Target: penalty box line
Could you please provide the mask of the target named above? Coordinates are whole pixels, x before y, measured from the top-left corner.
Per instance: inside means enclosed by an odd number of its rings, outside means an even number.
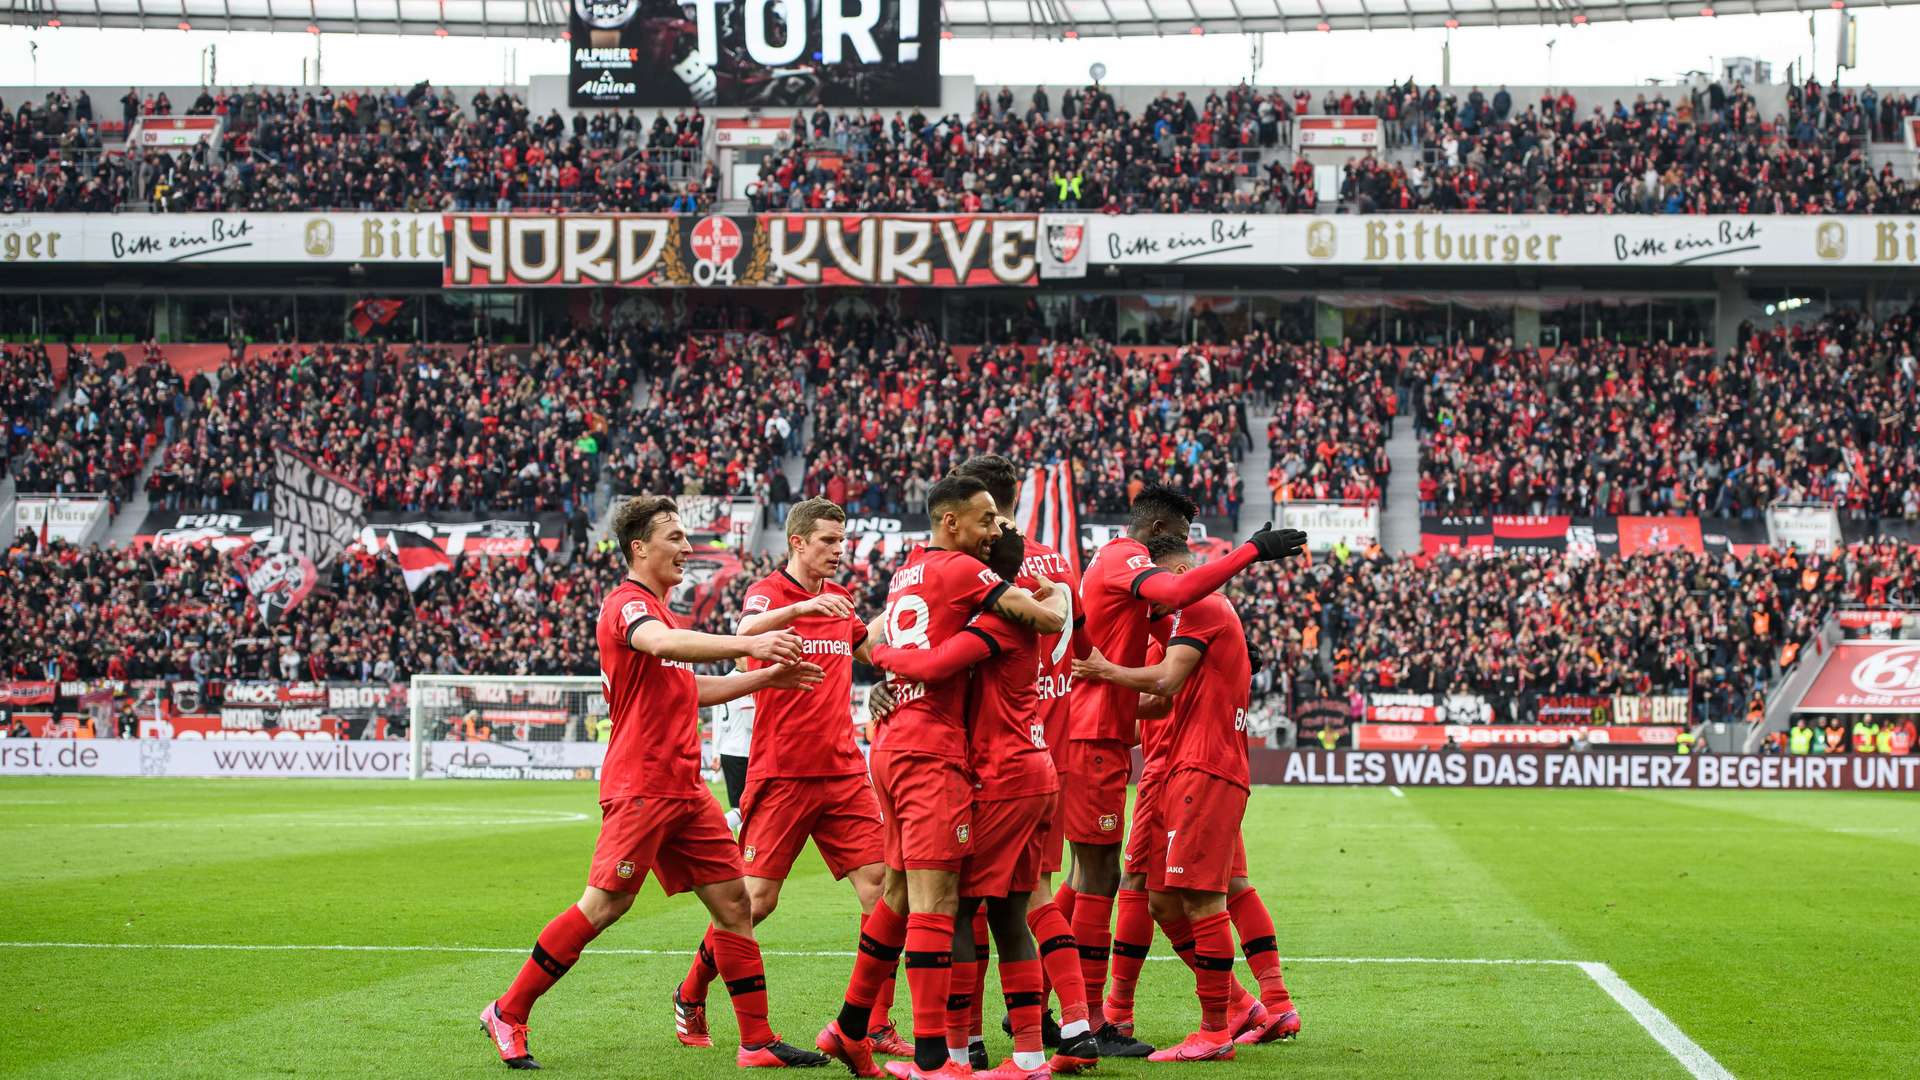
[[[1439,957],[1295,957],[1287,957],[1287,963],[1573,967],[1585,974],[1697,1080],[1733,1080],[1730,1073],[1606,963],[1563,959]],[[501,946],[220,943],[40,942],[0,942],[0,949],[145,950],[156,951],[522,954],[526,948]],[[694,949],[594,948],[588,952],[602,955],[686,958],[694,955]],[[851,950],[762,950],[764,958],[851,958],[857,954]],[[1149,960],[1173,962],[1179,957],[1149,956]]]

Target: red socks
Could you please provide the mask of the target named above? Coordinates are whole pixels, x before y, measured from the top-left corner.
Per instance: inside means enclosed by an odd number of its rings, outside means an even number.
[[[1161,932],[1169,939],[1175,952],[1191,970],[1195,970],[1195,945],[1192,926],[1183,916],[1179,920],[1160,923]],[[1229,1005],[1234,1011],[1244,1007],[1246,1000],[1251,996],[1233,975],[1229,972]],[[1231,952],[1231,944],[1229,940],[1229,955]]]
[[[1222,911],[1192,922],[1194,941],[1193,965],[1196,977],[1196,990],[1201,1006],[1201,1031],[1222,1031],[1226,1029],[1233,964],[1233,944],[1227,912]]]
[[[946,1009],[952,978],[952,945],[955,919],[950,915],[913,913],[907,916],[904,959],[911,997],[915,1040],[944,1040],[946,1027]]]
[[[989,944],[989,929],[984,905],[975,912],[973,927],[976,960],[975,965],[974,990],[969,1031],[972,1036],[982,1036],[984,1013],[983,1007],[988,970],[991,962],[991,952]]]
[[[1116,922],[1112,945],[1111,986],[1106,995],[1103,1011],[1106,1019],[1117,1024],[1132,1023],[1135,986],[1150,949],[1154,924],[1149,910],[1146,893],[1140,890],[1122,889],[1118,894],[1116,904]]]
[[[946,1004],[945,1022],[946,1044],[950,1052],[957,1049],[963,1057],[967,1051],[978,987],[978,967],[974,961],[957,961],[952,964]]]
[[[496,1002],[500,1015],[511,1022],[525,1023],[533,1003],[576,963],[582,950],[599,933],[576,905],[569,905],[543,929],[528,959],[506,993]]]
[[[899,964],[896,958],[870,1009],[868,1032],[883,1028],[890,1024],[890,1010],[895,998],[897,975]]]
[[[714,929],[710,924],[697,950],[695,958],[678,992],[679,1000],[691,1004],[705,1003],[709,986],[718,973],[712,948]]]
[[[1109,926],[1114,902],[1113,898],[1080,892],[1075,898],[1071,926],[1080,957],[1080,964],[1088,1002],[1089,1022],[1097,1030],[1104,1024],[1101,1003],[1108,966],[1111,937]]]
[[[870,1023],[884,1026],[891,1003],[893,979],[907,935],[906,922],[882,900],[864,920],[855,961],[840,1017],[841,1030],[847,1037],[857,1039],[867,1035]]]
[[[1289,992],[1284,983],[1274,924],[1268,910],[1253,888],[1249,888],[1228,900],[1227,909],[1250,967],[1258,980],[1261,1000],[1276,1017],[1292,1007]]]
[[[716,929],[711,932],[716,965],[731,998],[739,1029],[741,1046],[760,1046],[775,1039],[767,1020],[766,980],[759,947],[756,940]]]
[[[1060,1024],[1064,1026],[1088,1019],[1085,988],[1074,938],[1055,900],[1032,908],[1027,915],[1028,925],[1035,938],[1044,972],[1060,1002]]]
[[[999,965],[1003,994],[1013,1030],[1013,1045],[1016,1053],[1042,1052],[1041,1016],[1046,994],[1041,989],[1041,964],[1040,960],[1004,961]]]

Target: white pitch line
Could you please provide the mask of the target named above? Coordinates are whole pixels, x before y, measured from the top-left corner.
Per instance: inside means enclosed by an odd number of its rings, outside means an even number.
[[[1404,798],[1405,796],[1403,791],[1396,785],[1389,785],[1389,790],[1392,795],[1397,798]]]
[[[185,943],[0,941],[0,949],[156,950],[167,951],[298,952],[434,953],[520,954],[528,951],[526,947],[500,946],[228,943]],[[1321,957],[1287,956],[1286,963],[1554,966],[1580,966],[1583,962],[1566,959],[1410,957]],[[694,956],[694,949],[590,948],[592,954],[673,957]],[[762,956],[778,958],[851,958],[857,954],[851,950],[762,950]],[[1178,956],[1153,955],[1150,960],[1176,961]]]
[[[1691,1075],[1699,1080],[1732,1080],[1731,1074],[1706,1051],[1691,1039],[1661,1011],[1628,984],[1607,964],[1596,962],[1581,962],[1576,965],[1621,1006],[1663,1047],[1676,1058]]]

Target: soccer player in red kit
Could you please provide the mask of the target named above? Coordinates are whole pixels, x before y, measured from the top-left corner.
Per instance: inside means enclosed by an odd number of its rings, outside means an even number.
[[[1057,801],[1058,782],[1038,712],[1037,673],[1042,670],[1041,634],[986,612],[935,649],[897,649],[883,644],[874,650],[875,663],[900,679],[938,681],[971,670],[969,755],[975,777],[972,848],[962,868],[953,978],[948,1001],[947,1053],[957,1066],[972,1063],[980,1080],[1043,1080],[1054,1072],[1073,1072],[1098,1063],[1091,1033],[1083,1030],[1049,1063],[1042,1040],[1041,1010],[1044,1003],[1039,956],[1025,920],[1031,894],[1039,882],[1043,839]],[[986,943],[977,939],[972,915],[984,903],[984,916],[1000,953],[1002,987],[1015,1054],[997,1069],[986,1069],[973,1055],[985,1056],[984,1044],[977,1041],[975,1003],[985,980],[972,961]],[[1022,536],[1003,518],[988,564],[1003,579],[1020,579],[1029,563]],[[1054,585],[1038,576],[1041,594],[1049,594]]]
[[[816,1041],[860,1076],[877,1075],[865,1029],[880,986],[901,950],[913,1001],[914,1057],[911,1064],[889,1063],[901,1080],[949,1080],[967,1071],[949,1061],[946,1043],[946,1005],[950,985],[959,871],[970,848],[972,792],[967,763],[966,714],[968,679],[963,674],[936,681],[896,682],[893,710],[876,724],[869,768],[885,821],[887,873],[881,903],[864,925],[844,1008]],[[913,552],[891,580],[884,619],[885,643],[900,648],[933,649],[964,628],[974,615],[986,609],[1041,632],[1058,633],[1066,624],[1064,599],[1057,596],[1044,603],[1001,580],[983,562],[999,530],[994,500],[977,479],[952,475],[934,484],[927,497],[932,539]],[[903,927],[880,921],[881,909],[908,913]]]
[[[1080,954],[1089,1008],[1103,1057],[1139,1057],[1153,1049],[1105,1021],[1101,1008],[1111,940],[1110,920],[1120,881],[1120,858],[1132,747],[1136,742],[1136,692],[1112,684],[1080,681],[1070,691],[1070,729],[1064,755],[1064,832],[1073,849],[1073,869],[1055,901],[1068,916]],[[1127,534],[1107,543],[1088,566],[1080,586],[1085,641],[1119,667],[1139,667],[1146,656],[1149,607],[1156,604],[1177,610],[1210,593],[1252,562],[1286,558],[1304,549],[1305,533],[1266,527],[1225,556],[1177,577],[1153,565],[1144,543],[1159,535],[1186,536],[1198,506],[1172,489],[1150,484],[1133,499]]]
[[[1192,930],[1196,987],[1201,1006],[1201,1027],[1179,1044],[1151,1054],[1151,1061],[1176,1062],[1232,1059],[1235,1045],[1230,1023],[1233,954],[1227,898],[1231,886],[1246,875],[1244,846],[1240,835],[1249,789],[1246,715],[1250,692],[1251,667],[1244,630],[1230,602],[1215,592],[1176,611],[1162,661],[1150,668],[1108,665],[1097,652],[1075,666],[1077,675],[1129,692],[1172,698],[1172,713],[1164,739],[1167,770],[1157,803],[1161,840],[1148,847],[1148,887],[1151,892],[1176,898]]]
[[[1092,1067],[1098,1060],[1097,1046],[1079,1037],[1090,1030],[1086,993],[1078,951],[1066,917],[1053,900],[1052,875],[1062,868],[1062,813],[1058,797],[1040,841],[1041,857],[1037,904],[1030,903],[1025,917],[1039,949],[1045,977],[1062,1004],[1057,1026],[1050,1013],[1042,1013],[1044,1045],[1062,1048],[1049,1065],[1056,1073]],[[1038,711],[1057,776],[1064,773],[1062,751],[1066,745],[1074,634],[1041,635],[1035,683]],[[1043,575],[1053,587],[1066,593],[1071,630],[1078,631],[1085,620],[1078,601],[1079,574],[1060,552],[1030,537],[1023,537],[1025,555],[1020,575],[1013,581],[1019,588],[1036,589]],[[1021,482],[1019,470],[1003,456],[989,454],[972,456],[954,471],[980,479],[1002,510],[1019,505]],[[1009,1036],[1015,1033],[1011,1011],[1002,1023]]]
[[[1111,986],[1105,1000],[1105,1016],[1130,1032],[1134,987],[1150,948],[1153,924],[1157,922],[1183,961],[1193,964],[1193,936],[1178,896],[1147,892],[1151,863],[1162,847],[1161,790],[1170,768],[1169,749],[1172,701],[1145,693],[1138,703],[1143,764],[1127,841],[1119,920],[1115,930]],[[1281,975],[1276,933],[1271,918],[1247,878],[1242,844],[1228,895],[1228,910],[1261,987],[1261,997],[1255,1000],[1235,979],[1230,982],[1229,1029],[1239,1043],[1255,1043],[1291,1037],[1300,1030],[1300,1021]],[[1198,564],[1186,539],[1160,535],[1146,545],[1155,565],[1178,575]],[[1150,668],[1161,663],[1173,621],[1165,610],[1155,604],[1149,628],[1154,638],[1146,662]],[[1092,678],[1106,680],[1115,670],[1101,658],[1092,655],[1074,666]],[[1136,920],[1128,902],[1135,899],[1150,917]]]
[[[597,626],[603,685],[613,726],[599,787],[603,820],[584,894],[547,924],[510,989],[481,1013],[482,1026],[512,1069],[540,1068],[527,1049],[527,1018],[533,1003],[570,969],[590,941],[628,911],[645,878],[652,872],[668,895],[692,889],[712,914],[714,959],[733,999],[741,1040],[737,1061],[743,1067],[813,1066],[829,1059],[783,1042],[768,1027],[764,969],[753,931],[741,857],[719,805],[701,779],[698,708],[769,688],[799,689],[820,684],[824,670],[803,660],[801,637],[785,629],[748,637],[706,634],[684,629],[663,599],[680,580],[691,545],[672,499],[645,496],[627,500],[615,513],[611,529],[627,559],[628,575],[604,600]],[[733,660],[747,655],[770,666],[720,677],[696,675],[694,663]]]
[[[853,740],[850,710],[853,659],[867,659],[867,626],[855,616],[851,593],[832,579],[839,571],[845,544],[845,511],[822,497],[795,503],[785,521],[790,556],[786,566],[752,585],[745,595],[737,632],[746,636],[789,628],[801,636],[803,656],[826,671],[822,684],[809,690],[765,689],[755,694],[756,718],[741,809],[740,842],[753,921],[756,927],[775,910],[782,884],[809,837],[835,877],[851,881],[865,919],[874,909],[882,887],[884,838],[879,809],[866,775],[866,761]],[[711,926],[685,979],[673,996],[677,1036],[686,1045],[711,1046],[704,1008],[707,989],[716,974]]]

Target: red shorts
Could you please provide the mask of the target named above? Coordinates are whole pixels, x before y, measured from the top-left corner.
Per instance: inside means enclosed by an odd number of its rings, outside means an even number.
[[[710,793],[688,798],[624,797],[602,801],[603,820],[589,874],[589,886],[612,892],[637,893],[649,872],[653,873],[668,896],[696,887],[744,877],[744,868],[723,811]]]
[[[810,836],[835,879],[841,879],[854,869],[882,861],[884,842],[879,807],[866,776],[855,776],[761,779],[748,783],[739,806],[742,818],[740,841],[747,876],[780,880],[785,879]]]
[[[1166,781],[1164,776],[1149,777],[1144,775],[1138,787],[1128,831],[1122,867],[1126,873],[1149,874],[1151,855],[1155,849],[1164,849],[1165,831],[1160,813],[1159,800]]]
[[[1170,776],[1158,797],[1162,836],[1149,853],[1149,890],[1183,889],[1226,894],[1231,878],[1247,876],[1245,848],[1240,834],[1249,792],[1227,780],[1196,769],[1183,769]]]
[[[1070,842],[1094,845],[1118,845],[1122,842],[1128,783],[1131,770],[1131,749],[1117,740],[1070,740],[1064,756],[1062,819],[1064,834]]]
[[[1052,874],[1060,872],[1063,867],[1063,818],[1064,790],[1050,796],[1052,803],[1045,822],[1035,841],[1039,849],[1039,874]]]
[[[891,752],[877,748],[870,756],[869,769],[884,825],[884,859],[892,870],[930,870],[959,871],[970,847],[972,796],[972,781],[962,763],[914,751]]]
[[[972,849],[961,870],[960,895],[968,897],[1001,898],[1015,893],[1030,892],[1038,886],[1041,858],[1039,842],[1052,814],[1055,797],[1054,793],[973,803],[974,838],[969,845]]]

